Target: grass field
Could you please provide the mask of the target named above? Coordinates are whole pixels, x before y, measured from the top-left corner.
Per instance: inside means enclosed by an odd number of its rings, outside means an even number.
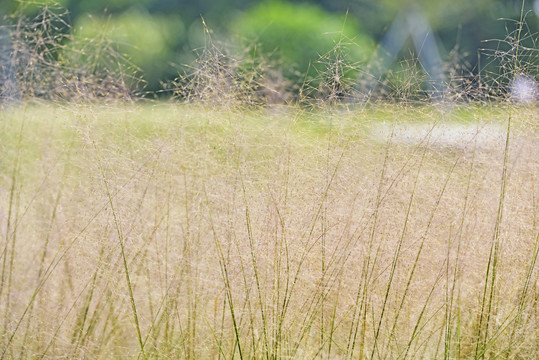
[[[454,107],[379,105],[355,108],[327,107],[311,110],[292,107],[233,109],[162,103],[97,106],[21,105],[0,111],[0,359],[109,359],[116,358],[203,359],[207,358],[326,359],[535,359],[539,351],[539,270],[536,262],[539,249],[539,114],[537,107],[471,106]]]

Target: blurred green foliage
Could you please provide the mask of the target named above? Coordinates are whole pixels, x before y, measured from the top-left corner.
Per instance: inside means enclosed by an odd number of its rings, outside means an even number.
[[[348,61],[354,62],[367,61],[374,48],[374,42],[362,32],[356,19],[340,14],[333,14],[326,12],[318,6],[306,3],[294,4],[288,2],[271,0],[263,2],[237,16],[230,26],[232,33],[244,38],[266,57],[273,57],[289,72],[284,74],[290,78],[296,69],[299,74],[305,74],[309,71],[308,76],[316,76],[316,62],[322,56],[328,53],[336,46],[346,48],[349,57]]]
[[[149,88],[154,89],[159,88],[159,81],[167,75],[167,70],[170,66],[166,61],[174,58],[173,49],[177,42],[185,36],[185,27],[179,16],[174,14],[170,15],[159,14],[151,16],[149,13],[135,10],[130,10],[114,16],[82,16],[76,20],[74,28],[75,41],[91,39],[103,39],[110,40],[115,46],[120,55],[129,60],[143,74]]]
[[[130,58],[134,65],[143,71],[149,90],[160,89],[160,83],[174,78],[183,66],[193,59],[193,50],[204,45],[201,16],[213,31],[213,39],[229,42],[239,38],[256,45],[257,50],[282,63],[289,76],[293,76],[295,70],[302,72],[311,64],[315,63],[319,56],[327,53],[342,39],[351,44],[348,54],[351,61],[361,61],[367,58],[399,12],[410,6],[418,6],[426,15],[441,45],[442,57],[453,49],[458,49],[472,68],[476,65],[479,49],[497,45],[482,43],[487,39],[503,39],[511,29],[500,18],[519,19],[521,0],[293,0],[286,1],[247,0],[0,0],[0,14],[6,15],[23,12],[30,16],[41,5],[57,3],[70,12],[68,21],[75,37],[105,36],[118,43],[118,51]],[[539,16],[532,12],[533,1],[527,1],[526,8],[528,26],[532,34],[539,30]]]

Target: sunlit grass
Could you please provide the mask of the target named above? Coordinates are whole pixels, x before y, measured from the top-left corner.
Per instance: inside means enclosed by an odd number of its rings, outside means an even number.
[[[508,109],[502,105],[445,107],[383,105],[324,107],[314,110],[291,106],[244,109],[165,104],[92,106],[29,105],[7,108],[0,114],[0,259],[2,286],[0,292],[0,358],[47,358],[64,357],[233,358],[285,358],[472,358],[476,356],[531,359],[539,352],[537,243],[539,239],[537,107],[515,107],[507,165],[507,180],[493,295],[489,308],[482,301],[489,253],[495,228],[504,150],[497,142],[480,143],[482,131],[504,128]],[[454,124],[476,126],[477,136],[465,143],[438,143],[436,129]],[[427,124],[433,128],[412,142],[403,140],[404,130]]]

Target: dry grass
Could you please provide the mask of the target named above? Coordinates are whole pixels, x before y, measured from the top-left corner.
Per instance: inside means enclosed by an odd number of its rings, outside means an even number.
[[[431,101],[415,59],[402,63],[402,78],[373,79],[357,64],[346,64],[346,38],[318,62],[319,77],[294,86],[281,81],[277,70],[261,59],[235,58],[213,43],[206,28],[207,43],[190,73],[174,82],[170,87],[183,103],[130,102],[136,92],[127,85],[139,82],[107,39],[88,39],[79,44],[62,31],[65,19],[46,9],[34,20],[21,20],[1,29],[9,38],[8,63],[2,59],[0,139],[0,359],[95,358],[198,358],[457,359],[535,359],[539,349],[539,274],[538,135],[539,111],[533,98],[525,104],[510,96],[511,81],[523,73],[537,77],[537,35],[522,35],[525,15],[492,55],[497,61],[496,78],[465,75],[458,64],[449,70],[447,90]],[[94,48],[103,49],[103,57],[87,58]]]
[[[503,108],[435,110],[392,107],[353,110],[330,109],[309,113],[294,107],[267,109],[224,111],[194,106],[164,104],[96,107],[29,106],[2,112],[0,203],[2,285],[0,295],[2,358],[99,358],[132,357],[163,358],[317,358],[469,358],[473,357],[533,359],[538,350],[538,271],[536,265],[538,239],[537,136],[537,107],[522,107],[514,110],[514,130],[509,150],[508,171],[492,301],[483,301],[487,264],[496,225],[503,148],[472,142],[464,146],[439,145],[428,137],[411,144],[399,140],[399,129],[421,122],[438,126],[455,122],[502,125],[507,114]],[[383,118],[398,126],[383,142],[373,135]]]

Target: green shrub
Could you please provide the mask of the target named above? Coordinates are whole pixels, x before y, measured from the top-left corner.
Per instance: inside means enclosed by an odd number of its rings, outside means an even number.
[[[170,70],[167,62],[173,55],[176,43],[185,33],[185,28],[180,18],[176,15],[151,15],[147,13],[136,11],[128,11],[120,14],[108,17],[83,17],[76,22],[74,35],[77,41],[85,39],[101,39],[112,41],[120,54],[129,60],[144,73],[150,89],[157,89],[159,80],[164,78]]]
[[[245,39],[252,44],[256,44],[256,51],[280,63],[284,69],[284,73],[287,78],[297,79],[306,74],[311,77],[315,77],[319,71],[316,65],[321,56],[330,53],[335,46],[342,45],[347,48],[346,55],[347,61],[354,63],[367,60],[374,47],[374,43],[370,38],[362,33],[358,22],[354,19],[341,14],[330,14],[323,11],[320,7],[310,4],[293,4],[281,1],[266,1],[255,6],[238,17],[236,21],[232,22],[232,32]]]

